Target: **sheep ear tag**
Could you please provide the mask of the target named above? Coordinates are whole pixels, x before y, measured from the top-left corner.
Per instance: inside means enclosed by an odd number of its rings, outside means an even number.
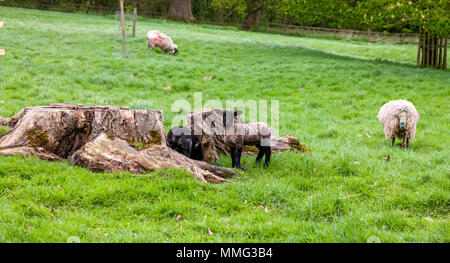
[[[400,122],[400,127],[404,127],[405,125],[405,123],[404,122]]]

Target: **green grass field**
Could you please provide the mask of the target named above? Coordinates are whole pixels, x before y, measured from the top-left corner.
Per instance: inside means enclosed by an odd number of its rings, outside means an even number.
[[[123,105],[138,109],[163,109],[167,132],[176,113],[170,112],[173,101],[185,98],[192,102],[194,92],[202,92],[204,99],[280,100],[280,135],[292,134],[311,147],[312,156],[292,152],[274,154],[269,169],[253,165],[255,156],[245,156],[242,162],[250,167],[241,178],[233,178],[230,183],[219,185],[201,183],[182,170],[163,170],[140,175],[125,173],[94,173],[66,162],[50,162],[16,156],[0,158],[0,242],[65,242],[69,237],[76,236],[83,242],[366,242],[369,237],[376,236],[382,242],[450,242],[449,210],[450,206],[449,132],[450,72],[415,67],[416,46],[352,41],[303,38],[239,31],[229,28],[140,19],[137,28],[137,38],[127,38],[127,58],[122,58],[119,25],[112,17],[72,14],[0,7],[0,20],[5,21],[5,28],[0,30],[0,48],[6,48],[7,55],[1,58],[0,116],[8,117],[28,106],[62,102],[82,103],[88,105]],[[391,148],[376,117],[379,109],[386,101],[405,98],[415,104],[421,116],[416,137],[407,150],[397,146]],[[145,33],[151,29],[157,29],[170,35],[179,46],[180,54],[176,57],[146,50]],[[217,164],[231,168],[231,158],[223,157]],[[391,162],[381,159],[391,154]],[[204,75],[215,78],[203,81]],[[163,90],[171,85],[172,91]],[[1,134],[8,131],[0,127]]]

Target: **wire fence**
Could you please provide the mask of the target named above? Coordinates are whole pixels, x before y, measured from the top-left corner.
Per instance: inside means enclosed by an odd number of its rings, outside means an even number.
[[[369,31],[364,31],[348,29],[326,28],[318,27],[314,27],[298,25],[292,25],[276,23],[269,23],[263,26],[255,28],[256,31],[260,31],[270,33],[279,33],[287,35],[302,36],[309,33],[318,34],[334,35],[344,37],[358,38],[370,42],[391,42],[403,44],[417,44],[418,42],[419,34],[415,33],[392,33]]]
[[[332,35],[340,37],[344,37],[371,42],[390,42],[402,44],[418,44],[419,34],[415,33],[392,33],[369,31],[364,31],[348,29],[328,28],[306,26],[277,23],[266,23],[249,29],[255,31],[288,35],[297,36],[304,36],[309,34]],[[113,15],[117,16],[115,9],[108,7],[94,5],[83,3],[82,4],[70,3],[60,5],[56,5],[41,3],[37,6],[32,4],[19,3],[4,1],[6,2],[0,2],[3,5],[28,8],[67,12],[72,12],[93,13],[101,15]],[[164,18],[167,13],[159,11],[146,10],[140,12],[140,15],[144,17],[155,18]],[[220,25],[228,25],[222,21],[209,21],[209,23]]]

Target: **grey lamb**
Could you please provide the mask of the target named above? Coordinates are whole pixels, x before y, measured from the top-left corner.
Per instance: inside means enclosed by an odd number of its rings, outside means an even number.
[[[241,168],[240,161],[244,145],[253,145],[260,149],[255,162],[260,162],[265,155],[264,167],[268,166],[270,162],[271,150],[270,140],[272,132],[271,127],[265,123],[260,122],[246,123],[237,123],[233,121],[234,117],[242,113],[242,111],[235,111],[234,115],[224,111],[223,114],[224,136],[224,141],[229,147],[232,160],[232,168]]]

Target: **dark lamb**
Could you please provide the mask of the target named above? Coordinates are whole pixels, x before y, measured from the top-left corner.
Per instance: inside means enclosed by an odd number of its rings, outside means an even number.
[[[193,135],[190,129],[186,127],[182,126],[178,126],[171,128],[167,136],[167,146],[188,157],[192,159],[199,160],[204,160],[202,155],[200,142],[197,136]]]

